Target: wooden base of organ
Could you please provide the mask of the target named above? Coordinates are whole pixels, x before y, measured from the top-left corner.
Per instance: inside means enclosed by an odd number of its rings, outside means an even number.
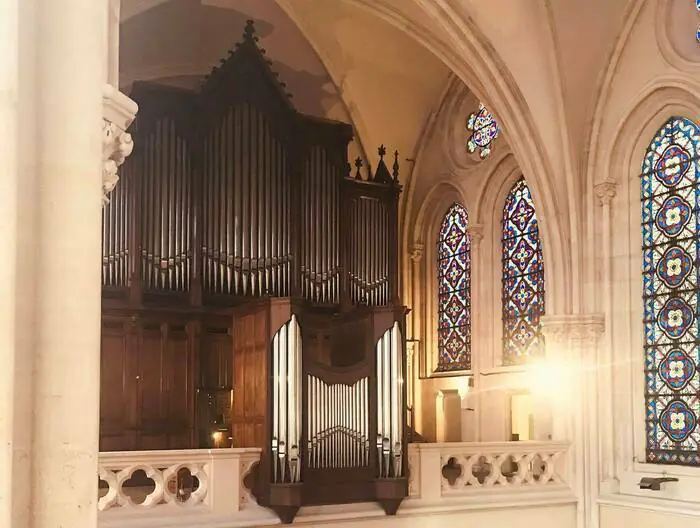
[[[132,132],[136,149],[121,169],[121,178],[103,215],[103,308],[101,450],[171,449],[205,447],[262,447],[263,453],[253,488],[260,503],[274,509],[284,522],[291,522],[300,506],[375,500],[391,515],[407,494],[403,333],[405,310],[398,298],[398,152],[391,171],[386,167],[384,146],[374,174],[358,160],[352,173],[346,156],[351,126],[298,115],[259,48],[250,22],[243,41],[211,75],[198,94],[156,85],[136,85],[132,95],[141,108]]]

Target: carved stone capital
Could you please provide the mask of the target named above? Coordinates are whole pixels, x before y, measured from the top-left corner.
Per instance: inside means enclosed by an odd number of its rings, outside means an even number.
[[[421,261],[423,257],[425,248],[424,244],[418,242],[413,244],[412,248],[411,248],[409,256],[412,261],[417,263]]]
[[[484,226],[481,224],[475,224],[468,226],[467,231],[471,237],[473,243],[476,244],[480,243],[483,239],[484,235]]]
[[[103,195],[103,205],[108,203],[108,196],[118,182],[118,169],[133,150],[134,145],[131,135],[126,131],[135,118],[138,108],[135,102],[110,85],[105,85],[103,93],[103,124],[102,135],[103,157],[102,177]]]
[[[608,206],[616,195],[617,188],[618,184],[613,180],[609,179],[598,183],[594,185],[594,191],[601,206]]]
[[[601,336],[605,328],[605,322],[603,314],[579,314],[575,315],[553,315],[543,316],[541,320],[541,331],[546,341],[550,344],[560,344],[570,342],[574,340],[587,342],[592,344]]]

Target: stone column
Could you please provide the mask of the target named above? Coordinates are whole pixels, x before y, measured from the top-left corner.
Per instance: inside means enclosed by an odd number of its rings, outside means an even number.
[[[471,311],[471,341],[472,345],[471,368],[474,380],[470,392],[470,408],[473,408],[470,423],[475,425],[476,429],[470,436],[474,441],[481,441],[481,430],[482,410],[481,398],[486,396],[481,389],[482,385],[479,373],[485,366],[484,355],[488,353],[493,354],[493,347],[488,348],[488,340],[484,338],[484,322],[481,316],[484,312],[482,302],[485,298],[482,294],[482,286],[484,282],[482,275],[482,262],[483,256],[481,251],[484,232],[483,224],[473,224],[468,227],[468,234],[471,238],[471,289],[470,293]],[[474,355],[474,343],[480,343],[479,353]]]
[[[557,392],[548,395],[551,411],[551,427],[553,439],[572,442],[567,457],[567,481],[579,498],[577,509],[577,527],[582,528],[596,528],[598,524],[597,498],[599,477],[597,462],[598,458],[598,402],[596,365],[598,342],[604,328],[604,319],[602,315],[547,315],[542,318],[542,332],[545,339],[545,371],[547,375],[542,377],[541,384],[548,381]]]
[[[421,334],[420,323],[420,318],[422,298],[421,294],[424,290],[421,278],[421,264],[424,253],[424,244],[416,242],[411,248],[409,257],[411,262],[411,293],[412,301],[411,312],[409,316],[411,323],[409,328],[411,328],[411,337],[414,339],[420,339]]]
[[[32,528],[92,528],[97,526],[97,477],[99,424],[101,275],[101,228],[103,147],[100,129],[103,118],[103,93],[107,56],[107,0],[37,0],[37,108],[38,218],[36,289],[36,305],[32,463]]]
[[[127,98],[104,92],[106,53],[106,0],[0,0],[0,141],[3,153],[0,173],[0,311],[0,526],[23,528],[91,528],[97,525],[96,499],[99,411],[101,281],[100,277],[101,211],[105,178],[114,183],[118,166],[131,149],[129,139],[123,132],[135,115],[136,105]],[[108,140],[101,139],[105,128],[114,132]],[[115,123],[116,127],[103,127],[104,118]]]
[[[106,76],[106,82],[115,88],[119,88],[119,50],[120,22],[121,0],[108,0],[108,59],[106,65],[107,69]]]
[[[616,475],[615,436],[615,413],[616,401],[614,387],[614,373],[616,363],[627,364],[622,358],[614,358],[612,337],[613,281],[611,204],[616,194],[617,183],[609,180],[594,185],[594,190],[602,210],[601,232],[602,236],[601,250],[602,292],[603,310],[607,332],[601,341],[597,360],[598,402],[598,409],[600,437],[600,480],[609,492],[616,491],[617,486]],[[632,436],[625,431],[619,431],[621,445],[632,445]]]
[[[412,300],[410,318],[411,337],[414,341],[411,345],[414,378],[411,382],[410,388],[413,394],[413,414],[415,421],[414,426],[417,432],[424,432],[423,415],[422,409],[423,403],[422,387],[418,380],[420,373],[421,358],[419,356],[423,354],[422,361],[426,361],[426,336],[421,334],[426,325],[421,325],[421,316],[423,309],[423,291],[425,291],[424,279],[421,275],[421,265],[424,253],[424,244],[415,241],[409,254],[411,265],[411,292]],[[414,354],[416,349],[419,354]]]
[[[2,160],[0,164],[0,257],[0,526],[6,527],[27,525],[27,519],[14,515],[25,507],[28,496],[27,474],[14,472],[18,467],[14,460],[18,446],[15,440],[20,428],[16,426],[17,418],[15,407],[19,402],[16,397],[22,380],[16,380],[17,308],[16,302],[19,294],[17,286],[19,233],[17,216],[20,207],[18,192],[19,179],[18,139],[20,86],[19,75],[19,32],[20,0],[0,0],[0,143],[2,151]]]

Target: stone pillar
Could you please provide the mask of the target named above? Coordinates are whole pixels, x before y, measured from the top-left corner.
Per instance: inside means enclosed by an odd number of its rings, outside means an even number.
[[[97,471],[99,406],[101,282],[100,278],[101,204],[105,192],[103,178],[116,182],[116,169],[130,151],[130,138],[123,133],[134,117],[137,106],[125,96],[104,92],[106,53],[106,0],[0,0],[0,142],[3,152],[0,171],[0,309],[0,526],[23,528],[91,528],[97,525]],[[108,139],[101,137],[107,127],[112,133]],[[102,126],[106,120],[116,126]]]
[[[417,378],[417,374],[415,371],[415,359],[416,341],[407,340],[406,345],[406,403],[413,413],[411,426],[416,430],[415,415],[415,387]]]
[[[598,513],[597,502],[599,475],[597,463],[599,445],[598,440],[597,345],[604,328],[604,319],[602,315],[578,315],[547,315],[542,318],[542,332],[545,339],[546,358],[544,365],[546,376],[541,376],[540,385],[547,383],[549,376],[550,391],[557,392],[548,395],[551,412],[551,425],[552,435],[555,440],[566,440],[572,443],[567,456],[567,480],[579,499],[577,507],[577,528],[596,528],[598,524]]]
[[[600,259],[602,259],[602,298],[606,332],[598,348],[597,367],[599,428],[600,432],[600,459],[599,463],[600,479],[608,492],[613,492],[617,490],[615,444],[615,415],[616,401],[614,387],[614,372],[619,360],[623,365],[627,365],[623,358],[614,358],[612,337],[613,281],[611,204],[616,194],[617,183],[610,180],[595,184],[594,190],[602,210],[602,219],[601,226],[602,238]],[[621,445],[631,445],[633,439],[628,431],[619,431]]]
[[[106,82],[110,85],[118,89],[119,87],[119,50],[120,22],[121,0],[108,0],[108,59],[106,63],[107,72],[106,73]]]
[[[414,426],[417,432],[425,432],[422,409],[423,405],[422,387],[419,381],[421,361],[426,361],[426,336],[422,335],[421,316],[423,309],[423,303],[424,279],[421,275],[421,266],[424,253],[424,244],[415,241],[409,254],[411,265],[411,294],[412,300],[409,326],[413,342],[411,343],[413,372],[414,376],[409,387],[413,394],[413,399],[411,404],[413,408]],[[423,353],[423,360],[419,357]]]
[[[420,273],[421,269],[421,264],[424,253],[424,245],[420,243],[414,243],[411,249],[409,257],[411,262],[411,293],[412,301],[411,312],[409,315],[410,320],[411,338],[420,340],[421,330],[419,326],[421,321],[420,314],[421,314],[422,292],[426,288],[422,288],[423,284]]]
[[[482,276],[482,261],[483,257],[481,249],[484,233],[484,227],[480,224],[473,224],[468,227],[468,233],[471,238],[471,304],[472,362],[471,369],[473,373],[473,382],[471,390],[473,396],[470,397],[470,422],[477,429],[471,434],[467,436],[475,441],[481,441],[481,435],[482,406],[480,401],[482,397],[488,397],[484,393],[479,372],[491,362],[484,361],[484,354],[493,354],[493,347],[488,348],[488,340],[484,331],[484,322],[481,315],[486,312],[479,310],[475,310],[474,306],[483,306],[481,286],[485,283]],[[474,342],[481,343],[479,356],[473,354]]]
[[[17,433],[15,408],[17,383],[15,379],[16,355],[17,288],[18,246],[20,242],[18,234],[18,187],[19,183],[18,128],[20,120],[18,102],[20,97],[19,76],[19,0],[0,0],[0,143],[2,150],[2,160],[0,164],[0,256],[0,345],[0,526],[18,526],[17,521],[26,524],[26,520],[15,517],[12,513],[22,509],[17,495],[27,495],[28,487],[26,482],[14,480],[15,435]]]
[[[100,128],[103,118],[103,93],[107,56],[107,0],[37,0],[37,124],[38,195],[35,205],[38,211],[36,289],[32,466],[32,528],[92,528],[97,526],[97,477],[99,424],[101,275],[101,228],[103,147]]]

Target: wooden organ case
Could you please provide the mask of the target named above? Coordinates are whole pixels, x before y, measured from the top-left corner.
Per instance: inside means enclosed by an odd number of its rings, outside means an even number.
[[[132,131],[136,148],[122,168],[120,180],[103,212],[103,303],[101,425],[101,450],[166,449],[205,447],[261,447],[263,453],[252,484],[258,502],[275,510],[284,522],[291,522],[300,506],[377,500],[393,515],[407,493],[404,309],[398,298],[398,152],[389,171],[382,146],[374,173],[358,159],[352,171],[347,158],[352,126],[300,115],[266,60],[249,21],[242,40],[196,93],[152,84],[136,84],[131,95],[141,107]]]

